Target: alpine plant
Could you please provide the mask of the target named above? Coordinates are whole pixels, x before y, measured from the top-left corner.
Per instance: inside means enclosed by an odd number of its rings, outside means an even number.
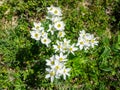
[[[60,79],[62,76],[65,81],[68,75],[69,76],[70,76],[70,72],[71,68],[66,67],[66,62],[68,61],[67,57],[68,57],[70,53],[74,55],[76,54],[73,52],[80,50],[87,50],[96,46],[94,45],[98,45],[98,42],[96,37],[93,36],[95,35],[88,33],[86,33],[85,30],[83,30],[79,32],[79,36],[77,42],[78,43],[71,43],[71,41],[64,37],[65,35],[65,24],[63,20],[62,19],[62,15],[63,15],[61,10],[60,7],[56,7],[52,5],[49,7],[47,7],[47,14],[46,19],[50,21],[49,25],[47,30],[45,30],[45,28],[41,22],[34,22],[33,25],[34,25],[31,31],[30,32],[31,38],[37,41],[39,41],[47,47],[52,46],[55,54],[53,55],[48,59],[46,59],[46,67],[47,65],[46,72],[47,73],[45,77],[47,79],[51,78],[49,79],[51,80],[49,81],[54,82],[55,79]],[[50,36],[51,36],[54,35],[56,38],[57,39],[55,44],[50,45],[52,41]],[[49,34],[51,35],[49,36],[48,36]],[[54,34],[55,33],[57,34]],[[58,36],[55,36],[56,35]]]

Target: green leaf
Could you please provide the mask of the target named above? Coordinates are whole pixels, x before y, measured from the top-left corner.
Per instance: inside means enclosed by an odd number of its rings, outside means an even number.
[[[118,44],[120,44],[120,35],[118,35]]]
[[[112,68],[107,67],[109,68],[105,67],[104,67],[100,69],[107,72],[110,71],[112,71]]]
[[[105,48],[101,56],[103,58],[107,58],[110,54],[111,50],[110,47],[105,47]]]

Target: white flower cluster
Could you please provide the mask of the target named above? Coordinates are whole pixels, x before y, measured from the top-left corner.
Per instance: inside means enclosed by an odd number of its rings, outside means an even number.
[[[35,21],[34,23],[34,27],[33,27],[31,32],[30,30],[31,38],[32,38],[38,41],[41,40],[42,44],[45,44],[48,48],[48,46],[51,41],[48,37],[48,33],[46,31],[45,33],[44,26],[43,28],[41,22],[36,23]]]
[[[58,33],[57,37],[60,38],[64,37],[65,35],[64,28],[65,30],[65,24],[62,20],[62,13],[60,8],[59,7],[55,7],[51,5],[50,7],[47,7],[48,13],[47,11],[48,15],[47,14],[46,19],[49,19],[52,23],[53,24],[49,24],[49,28],[48,32],[50,32],[53,36],[54,32],[54,31],[58,31]]]
[[[94,48],[95,45],[98,45],[98,41],[97,40],[94,36],[93,34],[87,33],[86,34],[85,30],[81,30],[83,31],[80,31],[78,41],[76,45],[77,46],[79,46],[79,49],[82,50],[82,49],[86,50],[90,48],[90,47]]]
[[[47,66],[46,71],[49,73],[44,77],[46,78],[50,78],[51,82],[53,82],[55,78],[58,79],[62,76],[63,76],[64,80],[66,80],[66,76],[70,76],[69,71],[70,73],[70,68],[68,68],[65,66],[68,59],[67,58],[67,57],[71,52],[74,56],[74,52],[78,50],[78,46],[80,50],[84,49],[85,50],[89,49],[90,47],[94,48],[95,45],[98,45],[98,41],[97,40],[94,36],[93,34],[88,33],[87,34],[84,30],[80,31],[78,40],[77,44],[75,43],[71,44],[71,41],[65,38],[64,39],[65,34],[64,30],[65,28],[65,24],[62,20],[62,13],[60,8],[59,7],[55,7],[51,5],[50,7],[47,7],[47,14],[46,19],[50,21],[49,25],[48,30],[45,30],[40,21],[39,23],[34,22],[34,27],[33,27],[31,32],[30,30],[31,38],[32,38],[38,41],[40,40],[42,44],[44,44],[48,47],[51,41],[48,37],[49,31],[50,33],[50,35],[54,35],[55,37],[58,37],[56,41],[56,44],[53,45],[53,49],[55,50],[55,53],[59,53],[54,55],[48,60],[47,58],[46,63],[46,64],[48,67]],[[56,34],[53,33],[57,32],[57,35],[58,36],[55,36]]]
[[[78,50],[78,48],[74,46],[76,45],[74,44],[70,45],[70,40],[68,40],[65,38],[64,37],[63,41],[59,41],[59,40],[56,41],[57,45],[53,45],[53,47],[55,50],[55,52],[59,52],[60,54],[60,52],[70,54],[68,53],[72,53],[74,56],[74,51]]]
[[[67,55],[63,55],[63,53],[60,53],[60,55],[53,55],[51,58],[50,56],[50,60],[46,60],[47,63],[45,64],[51,68],[46,68],[46,70],[48,73],[45,78],[50,78],[52,83],[54,80],[54,78],[59,79],[61,75],[62,77],[63,75],[64,80],[66,80],[66,76],[70,76],[69,72],[70,70],[70,68],[66,68],[65,65],[66,60],[67,62]]]
[[[60,8],[59,7],[49,6],[51,7],[47,7],[48,12],[48,16],[46,16],[46,19],[48,19],[53,23],[49,25],[49,28],[48,32],[51,32],[52,36],[54,33],[54,31],[58,31],[57,37],[61,40],[56,40],[56,44],[58,45],[53,45],[54,50],[55,48],[55,53],[58,52],[59,54],[58,56],[57,54],[52,56],[50,59],[51,60],[46,60],[47,63],[45,64],[50,68],[46,68],[46,70],[48,73],[46,76],[46,78],[50,78],[52,83],[54,80],[54,78],[58,78],[57,79],[61,77],[62,75],[63,77],[66,81],[66,76],[70,76],[69,72],[70,70],[70,68],[66,68],[65,65],[65,64],[67,60],[67,55],[64,54],[69,54],[70,52],[74,54],[74,50],[75,51],[78,49],[73,46],[76,44],[70,45],[70,40],[67,40],[65,37],[63,40],[63,38],[65,35],[64,28],[65,30],[65,25],[63,21],[62,20],[62,13]]]
[[[74,54],[74,50],[75,52],[78,48],[75,47],[75,44],[70,45],[70,40],[68,40],[65,38],[64,37],[63,41],[59,41],[59,40],[56,41],[57,45],[53,45],[53,46],[55,50],[55,52],[59,52],[60,53],[59,57],[58,55],[54,55],[49,59],[51,60],[46,60],[47,64],[45,64],[51,68],[48,69],[47,67],[46,72],[47,70],[49,74],[46,75],[46,78],[51,78],[51,82],[53,82],[54,78],[58,78],[57,79],[61,77],[59,76],[63,76],[63,77],[66,81],[66,76],[70,76],[69,72],[70,70],[70,68],[66,68],[65,65],[65,64],[67,60],[67,56],[70,52],[71,53]],[[67,55],[65,55],[66,53]]]

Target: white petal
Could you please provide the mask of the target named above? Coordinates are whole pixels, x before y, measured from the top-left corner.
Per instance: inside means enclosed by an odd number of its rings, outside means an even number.
[[[64,73],[63,76],[64,80],[66,80],[66,75]]]
[[[52,75],[51,80],[52,83],[54,81],[54,77]]]
[[[50,74],[48,74],[44,77],[47,78],[51,77],[50,76]]]

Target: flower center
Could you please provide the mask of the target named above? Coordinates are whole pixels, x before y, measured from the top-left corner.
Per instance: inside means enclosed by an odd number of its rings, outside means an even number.
[[[59,12],[56,10],[53,12],[56,14]]]
[[[54,65],[54,61],[51,61],[51,64]]]
[[[87,34],[83,34],[83,37],[87,36],[85,35]]]
[[[51,7],[50,10],[51,11],[54,9]]]
[[[56,68],[57,71],[60,67],[58,65],[54,68]]]
[[[67,46],[67,42],[64,42],[64,45]]]
[[[89,42],[88,38],[87,40],[86,38],[86,42]]]
[[[48,40],[44,39],[44,43],[45,42]]]
[[[65,68],[63,72],[66,73],[66,72]]]
[[[42,32],[42,35],[44,35],[44,32]]]
[[[54,31],[54,29],[50,29],[50,31]]]
[[[62,49],[67,50],[67,48],[65,47]]]
[[[83,45],[84,44],[82,41],[79,43]]]
[[[61,26],[61,24],[58,24],[57,27],[60,28]]]
[[[39,29],[41,27],[37,26],[36,25],[36,29]]]
[[[54,71],[50,72],[50,76],[54,76],[56,74],[53,72]]]
[[[95,40],[91,40],[91,41],[93,44]]]
[[[70,48],[70,51],[73,51],[73,48]]]
[[[35,37],[38,38],[38,34],[36,32]]]
[[[59,50],[61,47],[59,44],[58,46]]]
[[[59,32],[59,36],[62,36],[62,32]]]
[[[58,59],[61,61],[64,59],[61,57]]]

